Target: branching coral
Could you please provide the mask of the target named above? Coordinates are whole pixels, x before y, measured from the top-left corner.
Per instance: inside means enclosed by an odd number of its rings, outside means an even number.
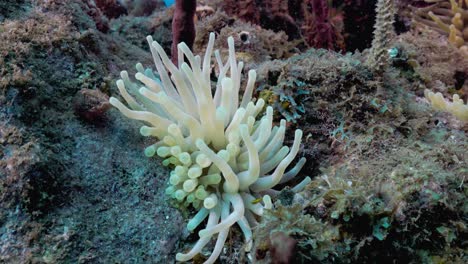
[[[207,227],[199,232],[200,239],[188,253],[179,253],[176,257],[178,261],[188,261],[198,254],[213,237],[218,234],[214,249],[206,263],[213,263],[220,255],[230,229],[236,222],[240,227],[246,239],[246,249],[250,250],[252,243],[252,233],[251,228],[257,224],[257,218],[262,216],[264,210],[272,207],[271,197],[278,192],[272,189],[275,185],[289,181],[296,176],[306,160],[302,158],[288,173],[284,172],[298,153],[302,135],[302,130],[296,130],[292,149],[283,145],[286,123],[283,119],[279,126],[273,126],[273,107],[267,107],[265,117],[257,118],[265,103],[261,98],[254,104],[252,97],[256,76],[255,70],[249,70],[247,83],[242,100],[238,97],[241,81],[243,62],[237,62],[233,37],[228,38],[229,59],[224,64],[218,51],[214,51],[218,68],[218,78],[213,95],[210,77],[214,37],[212,32],[204,57],[195,56],[184,42],[178,45],[178,67],[173,64],[160,45],[150,37],[146,38],[149,43],[158,74],[138,64],[135,78],[143,84],[142,88],[130,80],[126,71],[121,73],[122,79],[117,81],[118,89],[130,108],[112,96],[110,103],[121,111],[126,117],[144,121],[151,126],[141,126],[140,132],[144,136],[152,136],[158,138],[158,142],[146,148],[145,154],[150,157],[156,154],[164,159],[163,164],[172,168],[166,193],[186,207],[191,206],[199,212],[188,222],[187,229],[194,230],[207,218]],[[292,189],[299,192],[310,180],[308,177]],[[184,55],[189,62],[184,62]]]
[[[464,54],[468,57],[468,0],[444,0],[427,0],[424,2],[433,3],[435,4],[422,8],[413,8],[413,18],[415,22],[426,25],[439,32],[448,36],[448,41],[462,50]]]

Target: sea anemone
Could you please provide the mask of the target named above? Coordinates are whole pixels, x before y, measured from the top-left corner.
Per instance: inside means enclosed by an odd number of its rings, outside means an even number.
[[[128,107],[114,97],[110,98],[109,102],[129,118],[143,121],[150,125],[141,127],[140,132],[143,136],[154,136],[158,141],[145,149],[146,156],[150,157],[156,154],[164,159],[162,164],[171,168],[169,183],[166,193],[180,203],[181,206],[190,207],[198,211],[188,223],[187,228],[192,232],[207,218],[206,227],[198,232],[200,238],[189,252],[177,254],[176,259],[180,261],[188,261],[200,252],[213,236],[217,235],[217,239],[213,252],[205,263],[213,263],[220,255],[230,229],[234,224],[238,224],[246,239],[246,251],[250,250],[252,243],[252,228],[266,209],[271,209],[273,205],[271,197],[275,196],[278,191],[271,189],[278,184],[286,182],[296,176],[306,160],[302,157],[288,173],[284,172],[299,152],[302,135],[302,130],[296,130],[292,147],[283,146],[287,121],[281,120],[279,126],[273,126],[273,108],[268,106],[263,117],[259,119],[259,115],[264,109],[265,103],[261,98],[254,104],[252,97],[257,73],[253,70],[248,71],[248,77],[242,100],[239,99],[243,62],[237,62],[233,37],[228,38],[229,57],[224,64],[218,51],[214,52],[216,60],[217,81],[213,88],[210,76],[212,69],[211,62],[215,37],[211,32],[204,57],[194,56],[185,43],[178,44],[178,67],[173,64],[161,46],[149,36],[147,38],[156,67],[157,73],[138,64],[135,77],[141,84],[133,83],[124,70],[121,74],[121,79],[117,81],[117,86]],[[291,189],[299,192],[310,181],[308,177]],[[185,57],[189,63],[184,62]]]

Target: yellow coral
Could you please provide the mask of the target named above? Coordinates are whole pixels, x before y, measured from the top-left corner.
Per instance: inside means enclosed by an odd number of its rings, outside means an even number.
[[[448,41],[452,44],[461,49],[464,55],[468,57],[468,0],[424,0],[429,3],[433,3],[433,5],[423,8],[414,8],[413,19],[417,24],[422,24],[428,26],[441,33],[448,36]]]
[[[446,101],[442,94],[440,92],[434,93],[426,89],[424,93],[425,93],[425,97],[429,100],[433,108],[437,110],[449,112],[456,116],[459,119],[463,121],[468,122],[468,105],[463,102],[460,98],[458,94],[454,94],[453,97],[452,102]]]

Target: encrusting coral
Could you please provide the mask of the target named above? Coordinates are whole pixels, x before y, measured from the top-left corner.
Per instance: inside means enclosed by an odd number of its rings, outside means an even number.
[[[122,79],[117,81],[118,89],[130,108],[126,106],[114,97],[110,98],[110,103],[121,111],[126,117],[144,121],[151,126],[141,126],[140,133],[144,136],[152,136],[158,138],[158,142],[146,148],[145,153],[149,158],[156,154],[164,159],[163,164],[172,168],[166,193],[186,207],[191,206],[199,212],[188,222],[187,229],[193,231],[208,217],[206,228],[199,232],[200,239],[188,253],[180,253],[175,257],[179,261],[187,261],[195,257],[211,239],[214,235],[218,234],[214,250],[205,263],[213,263],[221,253],[231,227],[237,222],[246,240],[246,251],[250,250],[252,243],[252,229],[265,209],[273,208],[271,197],[279,193],[271,188],[279,184],[284,183],[294,178],[305,163],[305,158],[301,158],[294,167],[285,173],[286,169],[298,153],[302,136],[302,130],[296,130],[292,148],[283,145],[287,121],[282,120],[279,126],[273,126],[273,108],[268,106],[262,118],[257,118],[266,103],[261,98],[254,104],[252,97],[256,76],[255,70],[249,70],[247,84],[241,101],[238,96],[241,82],[243,62],[237,62],[233,37],[228,38],[229,56],[227,62],[223,63],[219,51],[215,51],[217,66],[217,81],[213,95],[210,74],[212,70],[211,61],[215,37],[211,32],[204,57],[195,56],[184,42],[178,45],[178,67],[173,64],[161,46],[150,37],[147,37],[157,70],[157,75],[150,69],[145,70],[141,64],[137,64],[136,79],[142,83],[143,87],[131,81],[124,70],[121,74]],[[291,189],[299,192],[310,181],[308,177]],[[184,55],[188,62],[184,62]]]

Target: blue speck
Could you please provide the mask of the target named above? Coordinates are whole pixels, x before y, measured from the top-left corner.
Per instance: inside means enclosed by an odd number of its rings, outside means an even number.
[[[399,54],[399,50],[396,48],[392,48],[388,50],[388,55],[389,53],[390,58],[396,58]]]
[[[164,0],[164,2],[166,6],[167,7],[168,7],[174,4],[175,2],[175,0]]]

